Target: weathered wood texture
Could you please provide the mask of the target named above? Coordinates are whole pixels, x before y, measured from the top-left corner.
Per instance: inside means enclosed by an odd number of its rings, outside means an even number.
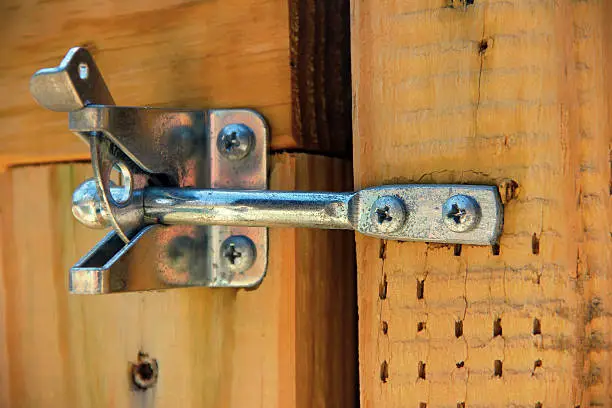
[[[350,92],[347,37],[348,13],[329,15],[332,11],[342,10],[344,1],[322,2],[317,8],[325,11],[325,18],[306,13],[306,1],[292,3],[291,24],[294,32],[290,35],[289,1],[285,0],[258,0],[254,1],[222,0],[191,2],[179,0],[150,0],[97,2],[93,0],[72,0],[57,2],[28,2],[10,0],[0,3],[0,120],[0,169],[15,164],[88,159],[88,151],[85,145],[67,130],[66,114],[47,111],[36,104],[28,90],[29,77],[39,68],[57,66],[70,46],[86,46],[93,54],[117,103],[134,106],[209,108],[247,107],[257,109],[268,119],[272,129],[272,149],[308,150],[345,155],[350,149]],[[292,118],[292,92],[300,99],[299,106]],[[291,58],[291,47],[300,50],[301,58]]]
[[[91,173],[89,164],[20,167],[0,175],[0,256],[0,407],[335,407],[354,406],[356,397],[356,291],[352,235],[346,232],[291,229],[271,229],[270,234],[270,254],[268,275],[258,289],[249,291],[196,288],[102,296],[72,296],[67,293],[66,279],[68,267],[102,236],[102,232],[88,230],[77,223],[70,213],[71,190]],[[289,189],[350,189],[350,167],[340,160],[302,155],[283,155],[272,158],[271,187]],[[160,372],[157,386],[146,392],[132,390],[129,368],[141,350],[159,361]]]
[[[350,156],[352,143],[351,92],[350,67],[350,43],[349,0],[289,0],[290,15],[293,112],[294,135],[300,138],[298,144],[309,150],[316,149],[340,156]]]
[[[612,10],[609,1],[477,0],[356,1],[352,1],[352,38],[355,138],[354,157],[357,188],[390,182],[504,184],[505,226],[499,247],[454,247],[413,243],[384,242],[361,236],[357,240],[359,311],[359,341],[361,402],[363,407],[583,407],[612,405],[610,348],[612,300],[611,262],[610,133]],[[504,178],[518,181],[518,189],[514,189]]]

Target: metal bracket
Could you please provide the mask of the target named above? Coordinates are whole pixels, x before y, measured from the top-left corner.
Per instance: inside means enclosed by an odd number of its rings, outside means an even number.
[[[180,286],[255,287],[265,275],[268,256],[267,227],[276,226],[353,229],[364,234],[386,239],[486,245],[497,242],[503,224],[503,210],[497,188],[492,186],[447,185],[390,185],[343,193],[267,191],[267,148],[268,130],[263,117],[251,110],[179,110],[116,106],[92,57],[84,48],[70,49],[58,68],[39,70],[31,79],[31,92],[40,104],[50,109],[69,112],[69,128],[90,144],[94,177],[78,187],[73,196],[73,214],[85,225],[96,228],[112,226],[113,230],[71,269],[69,282],[72,293],[103,293],[167,288]]]
[[[75,191],[73,211],[76,217],[88,227],[112,226],[113,230],[70,270],[69,287],[72,293],[103,293],[167,288],[181,286],[239,287],[255,287],[266,274],[268,245],[266,228],[242,226],[152,225],[146,221],[143,207],[144,191],[151,186],[168,186],[189,188],[267,189],[267,151],[268,129],[264,119],[254,111],[238,109],[222,110],[180,110],[114,106],[113,100],[91,55],[84,48],[72,48],[57,68],[39,70],[31,79],[30,91],[40,104],[52,110],[69,112],[69,128],[90,145],[95,178],[85,182]],[[230,251],[243,245],[252,253],[252,261],[237,257],[232,260]],[[243,156],[233,158],[235,139],[246,135],[248,140],[242,140]]]

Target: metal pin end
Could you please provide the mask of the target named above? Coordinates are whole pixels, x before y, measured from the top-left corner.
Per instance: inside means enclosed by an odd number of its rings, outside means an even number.
[[[77,187],[73,194],[72,201],[72,212],[75,218],[81,223],[89,228],[102,229],[110,226],[109,215],[103,205],[98,193],[95,179],[89,179]]]

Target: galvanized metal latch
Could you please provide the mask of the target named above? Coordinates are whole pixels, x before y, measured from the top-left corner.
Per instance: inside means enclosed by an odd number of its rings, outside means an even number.
[[[346,229],[385,239],[488,245],[496,242],[502,230],[503,210],[496,186],[463,185],[385,185],[347,193],[267,191],[267,151],[268,129],[263,118],[253,110],[235,109],[187,110],[116,106],[91,55],[84,48],[72,48],[58,67],[38,71],[31,79],[30,89],[37,101],[46,108],[69,113],[69,128],[90,145],[94,178],[86,181],[74,191],[72,209],[76,218],[88,227],[101,228],[110,226],[114,229],[70,270],[69,287],[72,293],[101,293],[168,288],[182,286],[255,287],[265,275],[268,255],[267,227],[276,226]]]

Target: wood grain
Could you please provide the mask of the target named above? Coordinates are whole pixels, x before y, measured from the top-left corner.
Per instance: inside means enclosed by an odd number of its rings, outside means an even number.
[[[246,2],[234,0],[187,1],[182,0],[120,1],[73,0],[46,2],[6,0],[0,6],[0,111],[0,169],[19,164],[89,159],[87,147],[67,130],[66,114],[47,111],[36,104],[28,90],[29,77],[38,69],[58,65],[68,49],[77,45],[87,47],[93,54],[118,105],[189,108],[221,108],[244,107],[256,109],[266,117],[272,129],[272,150],[306,150],[350,156],[350,93],[348,51],[348,7],[316,6],[329,11],[342,10],[346,12],[324,19],[301,17],[305,7],[295,6],[291,14],[295,33],[290,35],[289,1],[285,0],[258,0]],[[292,115],[292,92],[299,96],[302,115]],[[298,47],[304,59],[292,63],[291,49]],[[317,38],[311,38],[309,32],[317,32]],[[308,125],[312,121],[318,124],[315,129]],[[319,54],[320,47],[328,50]]]
[[[357,238],[359,323],[360,386],[362,407],[579,407],[612,405],[610,346],[612,222],[610,146],[611,61],[610,1],[479,0],[416,0],[411,2],[366,0],[352,2],[352,39],[355,134],[354,145],[356,187],[392,182],[500,184],[506,202],[504,233],[498,248],[387,242],[364,237]]]
[[[299,144],[308,150],[318,150],[343,157],[350,157],[352,147],[351,89],[350,70],[350,41],[349,2],[345,0],[289,0],[290,22],[293,112],[293,134],[300,138]]]
[[[20,167],[0,175],[0,252],[0,406],[11,407],[265,407],[327,407],[354,406],[356,397],[356,336],[354,254],[352,235],[346,232],[291,229],[271,229],[270,234],[270,256],[267,276],[259,288],[251,291],[198,288],[96,296],[69,296],[66,287],[67,271],[71,264],[97,241],[104,233],[86,229],[75,221],[70,212],[70,199],[73,188],[91,173],[88,163]],[[291,190],[350,188],[350,168],[340,160],[314,156],[282,154],[272,158],[271,187]],[[129,374],[130,363],[136,361],[140,351],[158,360],[160,372],[157,387],[145,392],[133,390]]]

